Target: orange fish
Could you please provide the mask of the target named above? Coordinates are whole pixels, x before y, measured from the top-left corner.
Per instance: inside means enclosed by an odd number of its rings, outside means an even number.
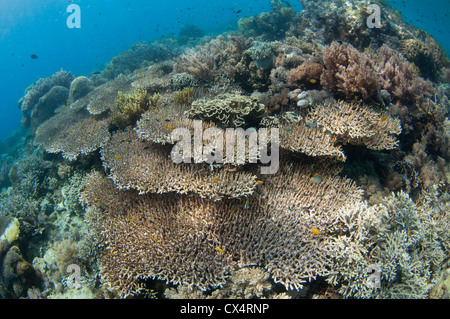
[[[319,230],[313,227],[312,229],[312,233],[315,235],[320,235],[321,233]]]
[[[221,254],[225,253],[224,252],[224,250],[217,246],[214,248]]]

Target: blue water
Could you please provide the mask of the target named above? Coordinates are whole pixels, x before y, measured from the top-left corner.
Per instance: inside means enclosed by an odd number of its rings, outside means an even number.
[[[219,33],[230,27],[236,27],[236,23],[240,17],[253,15],[270,10],[270,0],[243,0],[239,1],[209,0],[184,1],[178,0],[159,1],[139,0],[121,1],[107,0],[84,0],[74,1],[52,0],[41,1],[33,0],[0,0],[0,140],[4,139],[20,126],[21,114],[16,102],[24,95],[24,89],[40,78],[49,76],[62,68],[76,75],[86,75],[96,70],[100,70],[113,57],[129,48],[131,44],[141,41],[156,40],[165,37],[176,37],[181,26],[186,23],[194,23],[206,32]],[[449,22],[450,0],[430,0],[426,2],[416,0],[400,1],[387,1],[400,9],[407,21],[427,31],[435,37],[448,53],[450,51]],[[68,5],[74,3],[81,7],[81,29],[69,29],[65,23],[69,15],[66,10]],[[299,1],[289,1],[297,11],[302,10]],[[39,58],[32,59],[33,54]]]

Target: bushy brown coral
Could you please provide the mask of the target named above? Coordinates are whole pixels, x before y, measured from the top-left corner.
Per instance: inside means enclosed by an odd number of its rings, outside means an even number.
[[[319,83],[321,75],[323,71],[323,67],[321,64],[311,61],[306,61],[296,68],[291,70],[289,74],[288,82],[290,86],[298,87],[308,85]]]
[[[359,99],[366,100],[374,96],[379,88],[379,79],[374,62],[365,53],[361,53],[350,44],[346,43],[340,44],[336,41],[325,47],[323,58],[325,69],[321,76],[320,81],[324,88],[334,92],[338,95],[344,97],[348,100],[357,100]]]
[[[379,49],[378,58],[378,66],[381,77],[381,86],[391,94],[395,99],[395,100],[407,105],[410,104],[419,103],[425,97],[431,97],[433,93],[432,83],[421,78],[418,74],[418,69],[397,52],[386,45],[384,45]]]
[[[42,145],[45,150],[50,153],[62,153],[63,157],[69,160],[76,160],[81,154],[86,155],[96,150],[108,140],[110,136],[109,129],[109,120],[100,117],[96,118],[83,109],[81,110],[72,110],[69,106],[65,106],[54,116],[39,126],[36,132],[36,136],[34,140],[34,145]]]
[[[128,94],[124,94],[123,92],[119,91],[116,98],[115,103],[115,107],[112,111],[111,118],[111,123],[119,127],[125,127],[130,125],[134,125],[144,112],[148,110],[151,106],[150,99],[146,90],[140,89],[135,89],[134,91]],[[152,98],[153,106],[158,107],[159,96],[155,94]]]

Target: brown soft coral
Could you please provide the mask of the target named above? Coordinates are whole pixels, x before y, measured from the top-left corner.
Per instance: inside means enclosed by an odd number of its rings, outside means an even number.
[[[303,86],[306,84],[314,84],[319,82],[321,75],[323,71],[323,67],[321,64],[311,61],[306,61],[296,68],[290,71],[289,74],[288,82],[290,86],[296,86],[294,87]]]
[[[323,59],[325,65],[325,69],[320,78],[321,83],[324,88],[344,97],[348,100],[366,100],[374,96],[379,88],[379,77],[376,71],[375,65],[368,55],[357,50],[350,44],[346,43],[340,44],[335,41],[325,48]]]
[[[392,95],[395,100],[404,104],[421,102],[419,101],[424,97],[431,97],[433,93],[432,83],[418,76],[419,71],[416,67],[400,54],[386,45],[383,45],[379,51],[378,57],[379,59],[378,66],[381,76],[381,86],[385,89]]]

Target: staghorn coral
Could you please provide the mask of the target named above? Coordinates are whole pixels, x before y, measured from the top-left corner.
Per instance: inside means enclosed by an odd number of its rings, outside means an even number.
[[[325,68],[320,78],[320,83],[326,90],[330,90],[343,97],[349,100],[356,100],[360,99],[365,100],[371,99],[380,87],[379,80],[375,65],[368,55],[360,52],[348,43],[339,44],[335,41],[324,48],[323,60]]]
[[[72,161],[76,159],[81,155],[86,155],[96,150],[109,139],[110,135],[109,130],[109,119],[97,119],[89,114],[86,110],[74,110],[66,106],[61,109],[57,114],[39,126],[36,132],[36,136],[34,140],[34,145],[42,145],[45,150],[50,153],[58,153],[62,152],[62,156],[67,159]]]
[[[236,94],[225,94],[216,96],[213,100],[205,98],[194,101],[191,106],[191,109],[186,112],[187,116],[191,118],[198,118],[209,121],[213,121],[218,125],[222,127],[245,127],[256,126],[265,111],[265,106],[255,98]]]
[[[267,178],[261,188],[261,196],[249,197],[246,202],[230,199],[224,199],[215,202],[194,196],[190,197],[171,194],[152,194],[140,195],[135,191],[120,190],[100,173],[92,173],[86,179],[83,199],[89,207],[87,218],[91,226],[98,236],[102,252],[99,257],[102,279],[107,288],[123,297],[143,291],[146,278],[155,278],[204,290],[224,285],[228,274],[240,268],[252,265],[264,267],[275,281],[283,284],[288,289],[300,289],[303,283],[328,274],[330,262],[327,246],[329,228],[336,218],[333,213],[348,201],[361,199],[361,191],[349,180],[337,176],[338,171],[329,166],[312,168],[308,165],[287,162],[278,174]],[[323,180],[318,183],[310,180],[311,173],[323,174]],[[310,230],[315,226],[324,234],[319,236]]]
[[[280,146],[281,148],[292,152],[299,153],[314,157],[325,157],[339,160],[340,161],[345,161],[346,157],[343,152],[340,146],[336,145],[336,138],[326,132],[326,131],[314,126],[309,125],[304,119],[299,121],[290,123],[281,126],[280,131]]]
[[[101,151],[103,164],[110,172],[111,177],[120,189],[137,189],[141,194],[150,193],[161,193],[176,192],[182,194],[196,193],[203,197],[211,198],[217,200],[224,197],[238,198],[252,194],[256,186],[256,176],[244,171],[229,171],[225,169],[210,171],[207,166],[195,166],[191,164],[176,164],[171,160],[168,152],[161,146],[140,140],[133,131],[115,133],[109,142],[104,145]]]
[[[337,290],[345,297],[368,298],[425,298],[434,280],[432,276],[433,271],[438,270],[448,254],[444,247],[448,248],[448,236],[438,236],[449,224],[448,214],[444,213],[431,202],[425,201],[420,204],[414,203],[407,194],[401,192],[384,199],[382,204],[371,206],[364,203],[356,203],[352,206],[343,208],[343,213],[337,223],[342,223],[347,230],[341,235],[331,241],[331,250],[335,250],[335,263],[332,273],[326,280],[335,286],[338,282],[342,284]],[[370,269],[374,270],[374,266],[378,268],[379,282],[370,284]]]

